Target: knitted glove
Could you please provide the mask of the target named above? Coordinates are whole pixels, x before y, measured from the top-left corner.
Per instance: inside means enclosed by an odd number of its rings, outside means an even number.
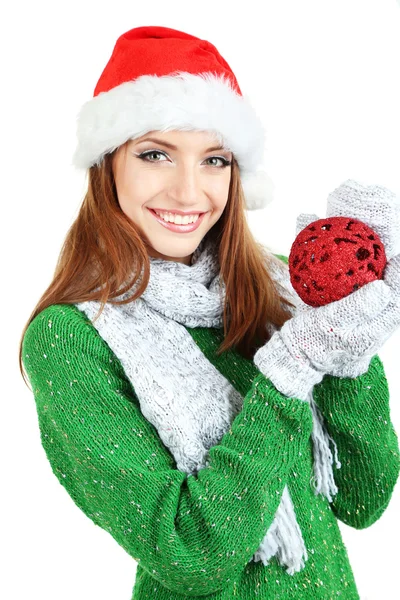
[[[387,259],[394,257],[400,250],[400,198],[392,191],[380,185],[365,185],[352,179],[348,179],[328,195],[326,217],[342,216],[355,218],[369,225],[379,236],[384,246]],[[311,222],[320,219],[319,215],[302,213],[297,216],[296,229],[296,235]]]
[[[360,357],[349,354],[348,361],[340,365],[333,366],[328,374],[339,377],[350,377],[354,378],[364,373],[368,370],[372,356],[378,352],[384,343],[398,327],[399,295],[399,265],[400,255],[395,256],[396,248],[400,250],[400,199],[391,190],[379,185],[365,185],[349,178],[328,196],[326,216],[347,216],[356,218],[364,222],[374,229],[381,239],[385,247],[385,251],[388,261],[384,274],[384,281],[391,287],[393,295],[390,303],[380,317],[382,321],[382,330],[376,329],[377,336],[369,351]],[[296,228],[296,235],[309,224],[320,218],[315,214],[302,214],[297,217]],[[306,309],[307,305],[300,300],[298,303],[300,311]]]
[[[341,216],[356,218],[370,226],[379,236],[385,248],[385,252],[388,260],[400,252],[400,198],[392,191],[380,185],[365,185],[357,181],[350,179],[343,183],[328,196],[326,217]]]
[[[358,359],[374,351],[376,341],[392,327],[392,320],[389,327],[383,316],[393,297],[391,287],[380,279],[369,283],[347,296],[324,306],[304,308],[298,312],[273,334],[269,341],[258,349],[253,358],[254,363],[265,376],[269,378],[278,390],[285,395],[307,401],[314,385],[320,382],[325,374],[344,369],[349,359]],[[398,259],[395,268],[390,270],[390,275],[400,283],[400,263]],[[396,314],[396,322],[400,325],[400,302]]]
[[[332,192],[328,198],[327,216],[348,216],[360,219],[372,227],[383,241],[388,260],[382,280],[369,283],[345,298],[325,306],[314,308],[304,303],[294,291],[289,281],[285,284],[296,296],[296,309],[294,317],[285,323],[279,332],[274,333],[269,341],[254,354],[254,363],[274,384],[284,394],[306,400],[314,385],[322,380],[324,373],[340,377],[355,377],[367,371],[371,359],[400,324],[400,254],[393,256],[400,241],[400,204],[395,194],[382,186],[366,186],[354,180],[347,180]],[[296,235],[311,222],[319,219],[318,215],[301,213],[297,218]]]

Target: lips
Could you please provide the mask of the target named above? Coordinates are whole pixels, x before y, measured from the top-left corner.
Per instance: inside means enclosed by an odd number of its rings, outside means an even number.
[[[148,209],[158,222],[162,225],[167,229],[173,232],[180,233],[188,233],[196,230],[202,222],[204,218],[207,213],[202,213],[199,217],[195,223],[190,223],[185,225],[181,225],[169,222],[164,221],[153,209]]]

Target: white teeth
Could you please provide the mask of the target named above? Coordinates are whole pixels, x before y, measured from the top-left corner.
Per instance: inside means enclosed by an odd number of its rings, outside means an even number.
[[[184,216],[180,215],[174,215],[173,213],[167,212],[160,213],[155,211],[157,215],[167,222],[172,222],[176,224],[181,224],[183,225],[196,222],[200,215],[199,214],[195,215]]]

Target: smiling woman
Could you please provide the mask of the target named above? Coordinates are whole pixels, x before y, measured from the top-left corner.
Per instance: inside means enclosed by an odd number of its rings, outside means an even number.
[[[358,592],[337,522],[338,518],[359,530],[374,523],[386,509],[399,472],[399,448],[390,419],[388,387],[380,357],[374,356],[364,373],[354,378],[332,377],[326,365],[307,363],[306,352],[285,341],[297,322],[306,350],[311,329],[325,328],[324,314],[308,322],[298,309],[286,262],[257,241],[248,227],[245,211],[262,208],[271,200],[272,184],[260,168],[264,142],[263,129],[229,65],[212,44],[184,32],[162,27],[139,27],[121,35],[93,93],[79,114],[75,164],[88,170],[88,188],[80,210],[65,239],[52,282],[40,298],[22,334],[20,357],[33,388],[43,446],[57,479],[84,514],[113,537],[138,565],[131,600],[185,598],[277,600],[283,598],[359,600]]]
[[[146,241],[149,255],[154,257],[181,262],[189,266],[193,253],[198,246],[201,240],[220,218],[228,200],[231,172],[232,153],[215,143],[215,137],[208,132],[196,131],[171,131],[166,133],[157,132],[157,137],[131,140],[119,148],[113,156],[113,173],[120,207],[136,226]],[[220,155],[210,154],[219,149]],[[193,215],[189,222],[189,217],[182,217],[186,214]],[[153,147],[156,142],[160,147]]]

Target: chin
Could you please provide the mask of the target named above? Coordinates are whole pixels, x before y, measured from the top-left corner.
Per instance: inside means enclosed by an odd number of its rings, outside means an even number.
[[[188,242],[182,244],[182,250],[177,250],[175,245],[167,245],[149,244],[149,255],[154,256],[158,258],[163,258],[166,260],[177,261],[181,261],[185,260],[190,261],[192,255],[198,246],[202,238],[200,238],[196,241]]]

